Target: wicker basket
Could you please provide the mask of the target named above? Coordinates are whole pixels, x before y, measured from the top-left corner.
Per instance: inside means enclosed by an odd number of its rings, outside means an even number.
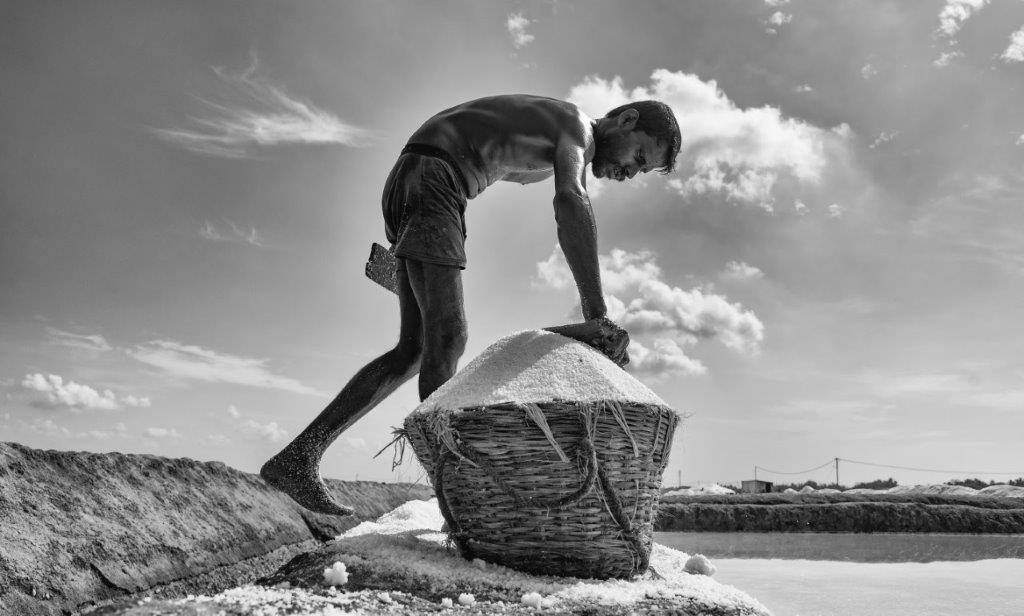
[[[477,558],[536,574],[599,578],[635,576],[646,571],[650,558],[654,517],[678,415],[666,406],[610,401],[579,403],[558,401],[539,404],[499,404],[483,407],[413,413],[405,421],[403,432],[429,474],[451,537],[465,558]]]

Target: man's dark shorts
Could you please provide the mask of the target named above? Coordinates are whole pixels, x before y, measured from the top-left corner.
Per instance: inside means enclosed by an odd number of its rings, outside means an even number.
[[[430,146],[410,145],[404,149],[386,181],[382,201],[387,240],[393,244],[395,256],[432,264],[465,269],[466,259],[464,246],[466,233],[464,216],[467,202],[464,181],[447,152]]]

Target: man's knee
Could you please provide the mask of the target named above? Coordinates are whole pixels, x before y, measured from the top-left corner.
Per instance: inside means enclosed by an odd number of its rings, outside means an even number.
[[[427,344],[427,353],[433,356],[443,356],[448,358],[457,359],[464,353],[468,340],[468,328],[463,320],[456,319],[430,329],[426,334]]]
[[[409,377],[419,372],[422,363],[423,355],[423,351],[422,344],[418,341],[400,341],[391,351],[392,364],[395,368],[395,371]]]

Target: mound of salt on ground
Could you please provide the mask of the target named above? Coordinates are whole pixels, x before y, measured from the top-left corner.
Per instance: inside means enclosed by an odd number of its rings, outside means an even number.
[[[655,544],[650,562],[657,575],[648,575],[635,580],[587,580],[530,575],[492,563],[483,570],[464,560],[445,545],[445,537],[441,532],[442,519],[437,508],[436,498],[429,501],[411,501],[400,508],[404,514],[382,516],[373,527],[361,525],[341,534],[327,550],[324,558],[333,559],[331,551],[344,551],[350,570],[355,570],[360,563],[393,571],[389,577],[416,579],[434,589],[450,588],[449,596],[457,597],[463,594],[475,594],[477,601],[494,600],[497,595],[509,595],[512,601],[521,602],[524,595],[536,593],[543,599],[544,605],[563,610],[580,609],[597,604],[642,608],[642,604],[653,600],[702,613],[706,610],[724,614],[766,614],[767,610],[753,599],[732,587],[720,584],[704,576],[686,574],[688,554]],[[529,603],[535,602],[531,594]]]
[[[549,402],[557,399],[578,402],[590,402],[604,400],[666,406],[665,402],[639,381],[594,349],[570,338],[546,331],[530,330],[511,335],[498,341],[489,347],[419,405],[414,412],[428,412],[436,408],[454,409],[484,406],[508,402],[531,403]]]
[[[795,489],[791,488],[786,488],[783,492],[783,493],[788,494],[795,494],[799,493]]]
[[[731,494],[735,494],[734,490],[722,486],[718,484],[712,484],[708,486],[702,486],[694,489],[695,494],[720,495]]]
[[[1001,484],[985,487],[978,491],[979,495],[987,496],[1008,497],[1024,498],[1024,487]]]
[[[799,492],[802,493],[812,493],[816,491],[812,486],[806,485],[800,489]]]
[[[682,489],[672,490],[664,493],[661,497],[680,496],[691,496],[695,494],[694,490],[690,488],[684,488]]]
[[[586,611],[597,616],[622,613],[661,614],[668,612],[689,616],[712,614],[723,616],[770,616],[766,608],[746,594],[703,575],[691,575],[685,572],[690,555],[655,544],[650,561],[655,572],[634,580],[588,580],[530,575],[490,563],[483,571],[461,557],[445,543],[436,501],[411,501],[372,523],[351,529],[320,550],[295,559],[267,582],[273,587],[243,586],[211,596],[191,596],[186,599],[151,603],[119,613],[123,616],[166,614],[186,615],[209,614],[280,616],[295,614],[331,616],[356,613],[430,614],[445,606],[466,614],[527,614],[539,608],[565,614]],[[350,592],[324,586],[323,569],[343,562]]]
[[[978,490],[965,486],[955,485],[938,484],[934,485],[921,486],[912,493],[932,495],[945,495],[968,496],[978,495]]]

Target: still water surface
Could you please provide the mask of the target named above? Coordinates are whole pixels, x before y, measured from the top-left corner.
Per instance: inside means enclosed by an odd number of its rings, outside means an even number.
[[[689,553],[704,553],[719,567],[715,579],[743,590],[763,603],[777,616],[1024,616],[1024,535],[987,535],[808,533],[671,533],[656,533],[655,542]]]

